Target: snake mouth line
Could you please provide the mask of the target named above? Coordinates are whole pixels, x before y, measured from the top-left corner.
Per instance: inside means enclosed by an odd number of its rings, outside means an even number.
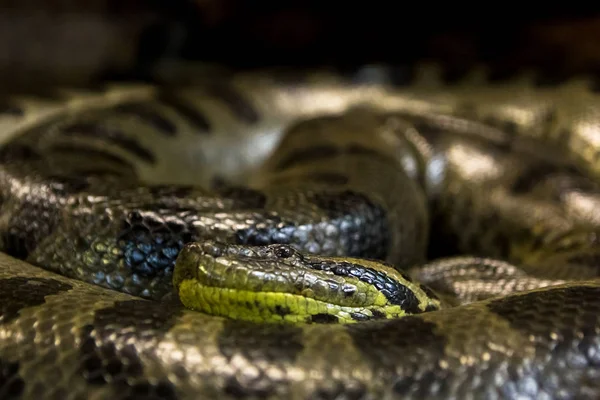
[[[286,245],[276,245],[252,247],[229,245],[209,241],[187,245],[181,252],[176,263],[173,283],[183,305],[190,309],[213,315],[256,322],[331,323],[347,323],[377,319],[396,318],[439,309],[441,304],[435,296],[406,276],[379,262],[335,257],[319,257],[300,253]]]

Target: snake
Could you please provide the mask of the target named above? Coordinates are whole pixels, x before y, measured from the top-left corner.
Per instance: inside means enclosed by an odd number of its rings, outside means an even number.
[[[483,67],[452,81],[433,65],[407,71],[368,65],[350,74],[324,69],[300,73],[278,70],[244,71],[197,77],[183,85],[115,82],[96,87],[55,89],[51,95],[8,96],[0,111],[0,398],[47,399],[196,399],[200,398],[385,399],[591,399],[600,397],[600,298],[598,232],[600,129],[599,100],[592,81],[584,76],[548,84],[527,73],[494,80]]]

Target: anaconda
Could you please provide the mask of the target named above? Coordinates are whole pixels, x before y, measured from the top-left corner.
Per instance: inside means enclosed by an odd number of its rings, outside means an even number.
[[[600,396],[600,284],[598,280],[598,163],[600,128],[597,97],[585,79],[550,87],[536,87],[528,77],[491,84],[478,74],[450,86],[428,73],[403,86],[373,80],[370,68],[352,79],[321,71],[298,79],[269,72],[238,74],[179,88],[119,84],[96,91],[64,91],[52,102],[17,97],[4,104],[0,124],[4,142],[0,156],[0,323],[0,398],[96,399],[281,398],[312,399],[450,398],[524,398],[591,399]],[[441,248],[449,245],[463,256],[452,257]],[[437,251],[445,257],[427,263]]]

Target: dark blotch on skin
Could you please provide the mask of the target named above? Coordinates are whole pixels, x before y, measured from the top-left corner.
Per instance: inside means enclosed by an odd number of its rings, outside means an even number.
[[[140,358],[139,352],[146,347],[149,340],[153,343],[160,340],[174,325],[179,311],[175,308],[165,307],[161,303],[139,300],[116,302],[113,306],[95,312],[93,324],[84,326],[79,335],[80,345],[79,349],[80,355],[79,369],[85,379],[92,385],[111,385],[124,394],[124,398],[140,396],[144,398],[155,398],[176,399],[175,389],[169,381],[160,381],[152,384],[144,378],[143,363]],[[159,393],[162,397],[156,397]]]
[[[313,400],[334,400],[338,399],[357,400],[368,398],[366,388],[363,383],[355,382],[349,382],[329,381],[324,383],[323,387],[319,387],[307,398]]]
[[[0,149],[0,162],[25,161],[37,161],[42,159],[42,156],[30,146],[23,144],[12,143],[14,144],[8,144]]]
[[[156,198],[160,198],[166,196],[178,198],[186,198],[190,196],[197,189],[192,186],[184,185],[154,185],[152,186],[148,186],[147,189],[150,194]]]
[[[532,293],[491,301],[487,306],[490,311],[500,316],[509,322],[512,328],[519,330],[528,335],[538,335],[548,338],[550,333],[547,329],[548,324],[552,323],[553,331],[558,334],[571,335],[575,332],[580,331],[585,335],[592,333],[600,323],[600,305],[597,305],[597,300],[600,296],[600,288],[579,286],[566,288],[554,289]]]
[[[54,193],[60,196],[70,195],[79,193],[85,190],[89,187],[89,182],[84,178],[72,176],[59,176],[47,176],[48,184]]]
[[[276,305],[274,310],[275,314],[276,314],[283,317],[290,314],[291,312],[291,310],[287,307],[279,305]]]
[[[55,155],[59,157],[68,154],[78,155],[92,160],[94,159],[105,160],[113,164],[119,165],[119,167],[128,169],[133,171],[134,167],[128,161],[117,155],[88,146],[86,146],[79,144],[55,144],[50,146],[48,150],[49,153],[55,153]]]
[[[22,201],[21,207],[12,213],[7,229],[0,236],[2,246],[2,250],[13,257],[25,260],[34,249],[39,245],[40,241],[48,237],[55,229],[61,217],[61,213],[56,204],[57,199],[48,200],[46,192],[42,192],[38,195],[29,197],[27,201]],[[55,192],[54,195],[59,195],[59,192]]]
[[[0,280],[0,325],[9,323],[18,317],[21,310],[30,307],[38,306],[45,303],[45,297],[51,295],[56,295],[71,290],[72,286],[57,280],[52,279],[40,278],[14,277]]]
[[[598,273],[600,273],[600,253],[596,252],[586,252],[584,253],[578,253],[571,256],[567,258],[567,263],[589,267],[595,267]]]
[[[62,132],[63,134],[71,137],[75,137],[79,136],[100,139],[117,146],[131,153],[148,163],[153,164],[157,162],[152,152],[143,147],[138,141],[133,138],[129,137],[123,132],[116,129],[105,126],[100,122],[77,122],[64,128]]]
[[[301,327],[285,324],[256,324],[242,321],[226,320],[218,339],[218,345],[221,353],[228,361],[235,357],[242,357],[260,370],[257,377],[251,380],[240,381],[232,376],[227,380],[225,388],[227,392],[238,397],[266,398],[273,397],[280,391],[287,392],[286,382],[275,381],[268,377],[265,370],[261,370],[261,365],[270,365],[283,371],[296,361],[297,357],[302,353],[304,340]]]
[[[315,193],[310,200],[326,213],[335,227],[339,229],[340,233],[347,237],[345,253],[351,257],[365,257],[377,259],[386,259],[391,235],[385,210],[381,206],[374,204],[366,195],[348,190],[329,193],[325,192]]]
[[[378,151],[374,149],[354,144],[348,146],[345,150],[345,154],[356,155],[364,155],[369,157],[373,159],[385,160],[387,163],[400,165],[398,160],[392,158],[385,154]]]
[[[223,391],[234,398],[244,399],[247,398],[268,398],[273,394],[275,390],[271,386],[261,387],[254,387],[250,388],[240,383],[236,377],[232,376],[227,379],[224,386]]]
[[[175,136],[177,132],[176,126],[170,121],[161,115],[147,104],[141,103],[129,103],[119,105],[114,108],[115,111],[135,116],[146,123],[152,126],[159,132],[167,136]]]
[[[334,172],[328,173],[323,172],[321,173],[313,173],[306,176],[307,180],[314,181],[312,182],[322,183],[330,185],[344,185],[348,184],[349,180],[347,176],[341,174],[333,173]]]
[[[319,323],[326,324],[337,323],[339,322],[338,317],[335,316],[330,314],[315,314],[310,317],[310,321],[314,323]]]
[[[281,161],[277,165],[275,169],[280,171],[299,164],[313,162],[317,160],[326,159],[339,155],[341,151],[338,147],[326,145],[320,145],[307,148],[301,149],[291,153]]]
[[[222,186],[215,191],[223,198],[235,201],[237,209],[262,209],[266,206],[267,199],[266,195],[259,191],[248,188],[237,187],[233,186]]]
[[[512,192],[516,194],[522,194],[527,193],[535,187],[540,181],[554,173],[565,171],[565,169],[554,165],[543,163],[531,168],[520,174],[512,185]]]
[[[213,96],[222,101],[229,106],[235,115],[246,122],[252,124],[259,121],[259,116],[257,111],[250,102],[246,99],[231,86],[223,84],[215,84],[208,87],[208,93]]]
[[[158,100],[179,113],[191,123],[196,130],[197,133],[204,134],[208,133],[211,129],[211,125],[207,117],[206,117],[195,107],[186,102],[186,101],[170,91],[161,91],[158,95]]]
[[[19,374],[20,366],[18,362],[11,362],[5,361],[0,358],[0,399],[15,399],[20,398],[21,395],[26,384]]]
[[[421,381],[422,373],[431,373],[442,386],[452,378],[452,372],[439,366],[439,361],[445,358],[446,339],[439,331],[435,323],[429,322],[416,317],[407,316],[402,318],[383,321],[374,321],[367,324],[348,324],[343,326],[362,356],[372,367],[375,373],[381,372],[381,385],[393,387],[395,383],[398,395],[408,394],[409,390],[414,398],[427,398],[431,396],[428,392],[431,388],[431,380]],[[437,393],[443,393],[446,388],[441,387]],[[393,374],[388,373],[395,370]]]

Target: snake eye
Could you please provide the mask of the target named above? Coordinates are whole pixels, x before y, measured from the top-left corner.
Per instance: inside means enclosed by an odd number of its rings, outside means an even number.
[[[282,245],[277,247],[274,250],[274,254],[279,258],[287,258],[291,257],[294,253],[294,251],[290,246]]]

